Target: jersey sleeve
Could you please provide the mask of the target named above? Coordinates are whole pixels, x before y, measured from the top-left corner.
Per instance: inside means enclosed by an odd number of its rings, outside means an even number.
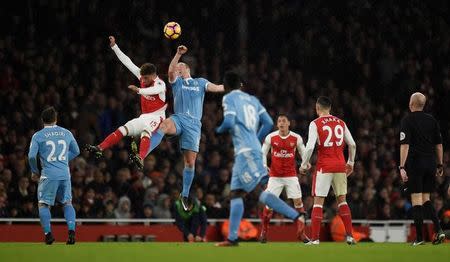
[[[110,48],[115,52],[115,53],[118,58],[139,80],[140,76],[140,68],[135,65],[130,58],[121,51],[117,44]]]
[[[356,153],[356,144],[352,136],[350,131],[346,125],[345,124],[344,139],[344,140],[348,147],[349,151],[348,159],[347,164],[352,165],[354,164]]]
[[[39,174],[38,166],[37,161],[37,156],[39,151],[38,136],[37,134],[34,134],[31,141],[28,156],[28,158],[31,172],[37,174]]]
[[[305,154],[306,148],[304,144],[303,140],[301,136],[297,134],[296,136],[297,138],[297,150],[299,153],[302,159],[304,158]]]
[[[436,145],[441,144],[443,143],[442,138],[442,136],[440,130],[440,126],[438,122],[436,120],[436,125],[434,137],[435,143]]]
[[[232,115],[236,116],[236,109],[232,100],[232,97],[225,95],[222,100],[223,114],[224,116],[228,115]]]
[[[69,132],[70,136],[70,140],[68,156],[68,160],[70,161],[77,157],[80,153],[80,150],[76,140],[71,132]]]
[[[166,86],[164,82],[162,81],[157,81],[155,85],[153,87],[145,88],[139,88],[138,93],[138,94],[143,95],[156,95],[162,93],[164,93],[166,90]]]
[[[301,166],[302,168],[306,168],[306,166],[309,162],[315,147],[316,141],[317,143],[318,135],[317,126],[314,121],[312,121],[309,127],[308,140],[305,151],[304,157],[302,158],[302,162]]]
[[[207,91],[207,87],[210,82],[211,81],[206,80],[208,79],[202,78],[198,78],[197,80],[199,84],[200,89],[204,91],[205,92]]]
[[[400,133],[400,144],[409,144],[410,142],[410,137],[411,133],[410,128],[408,122],[408,118],[406,117],[401,120]]]
[[[262,147],[263,155],[263,163],[267,168],[267,155],[269,152],[271,148],[271,136],[269,133],[264,140]]]

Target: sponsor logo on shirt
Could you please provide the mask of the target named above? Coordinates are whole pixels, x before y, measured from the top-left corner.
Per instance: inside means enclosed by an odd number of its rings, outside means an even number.
[[[283,158],[290,158],[294,157],[294,154],[292,153],[290,153],[286,150],[281,150],[278,152],[274,152],[274,154],[272,154],[276,157]]]
[[[200,90],[199,86],[188,86],[182,85],[182,89],[188,90],[191,91],[199,92]]]

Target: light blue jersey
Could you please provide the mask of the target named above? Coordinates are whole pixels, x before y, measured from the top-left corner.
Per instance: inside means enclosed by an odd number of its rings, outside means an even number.
[[[240,90],[234,90],[224,96],[222,101],[224,112],[224,116],[229,115],[235,115],[235,123],[233,127],[230,131],[232,138],[234,149],[236,155],[246,151],[250,151],[261,152],[262,156],[261,142],[259,140],[257,135],[260,127],[260,115],[267,112],[265,109],[257,98],[246,93]]]
[[[259,183],[266,183],[268,178],[267,175],[267,170],[264,166],[263,161],[263,153],[261,147],[261,141],[264,136],[268,134],[273,126],[273,122],[266,110],[261,104],[257,98],[239,90],[234,90],[223,97],[224,122],[215,130],[219,133],[223,133],[226,129],[231,133],[234,147],[235,159],[232,172],[231,185],[231,190],[243,190],[250,193]]]
[[[174,98],[174,114],[187,115],[198,120],[201,120],[203,111],[203,105],[205,94],[209,81],[203,78],[192,78],[182,79],[181,77],[177,77],[172,85],[173,94]]]
[[[70,131],[64,128],[55,125],[53,126],[46,126],[42,129],[34,134],[31,141],[29,153],[28,155],[31,171],[37,174],[41,174],[41,179],[56,180],[70,180],[69,161],[79,155],[80,151],[77,143],[74,137]],[[42,172],[39,172],[37,162],[37,156],[39,155],[42,168]]]

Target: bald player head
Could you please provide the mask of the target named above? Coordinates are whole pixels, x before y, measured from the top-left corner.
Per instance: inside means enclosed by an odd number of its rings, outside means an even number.
[[[409,107],[411,112],[419,111],[423,111],[426,101],[426,96],[419,92],[415,92],[417,93],[412,94],[410,98]]]

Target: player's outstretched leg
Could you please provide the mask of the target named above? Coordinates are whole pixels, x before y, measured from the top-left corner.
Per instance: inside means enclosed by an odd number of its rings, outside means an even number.
[[[90,152],[95,154],[96,157],[101,157],[104,150],[111,147],[116,144],[128,133],[126,127],[122,126],[116,130],[105,138],[100,144],[96,146],[92,145],[86,145],[86,150]]]
[[[76,223],[75,225],[76,215],[75,210],[72,205],[71,203],[66,203],[64,206],[64,215],[68,228],[68,239],[66,243],[66,244],[71,245],[75,244],[75,231]]]
[[[50,221],[51,219],[51,215],[50,210],[48,205],[39,203],[39,214],[41,225],[43,229],[45,236],[45,242],[47,245],[51,245],[55,240],[52,234],[51,229]]]
[[[165,133],[162,128],[160,128],[155,132],[153,133],[150,140],[150,144],[148,148],[147,153],[144,155],[146,156],[152,152],[161,142],[165,134]]]
[[[270,223],[271,217],[272,219],[273,212],[270,208],[266,207],[264,207],[263,212],[261,218],[261,230],[260,237],[259,239],[261,243],[266,243],[267,241],[267,236],[268,228]]]
[[[260,194],[259,201],[266,205],[275,211],[291,219],[296,223],[297,227],[297,234],[303,235],[305,227],[305,213],[300,213],[298,212],[272,193],[264,191]]]

